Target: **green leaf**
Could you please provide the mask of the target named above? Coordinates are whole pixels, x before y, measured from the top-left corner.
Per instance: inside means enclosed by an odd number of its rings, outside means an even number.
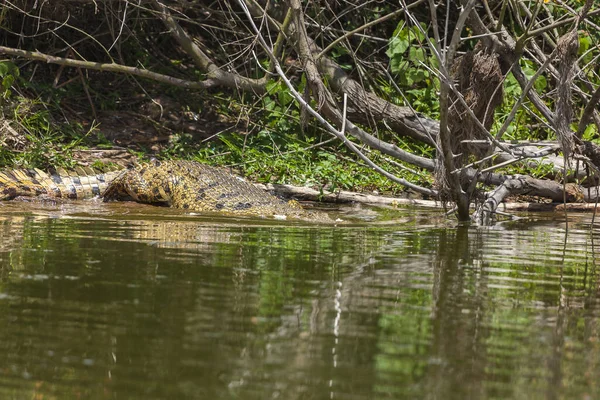
[[[421,42],[425,40],[425,36],[419,27],[415,26],[414,25],[411,29],[414,39],[419,40],[417,41]],[[426,29],[427,29],[425,24],[421,24],[423,31],[427,32],[426,31]]]
[[[593,139],[597,136],[597,132],[596,125],[594,124],[589,124],[586,128],[583,134],[583,140],[590,141]]]
[[[10,89],[14,82],[15,78],[13,75],[6,75],[2,80],[2,87],[6,90]]]
[[[547,85],[547,81],[545,77],[541,75],[536,79],[534,86],[537,91],[540,92],[546,89]]]
[[[8,74],[9,70],[9,65],[8,67],[7,62],[0,62],[0,77],[4,77]]]
[[[403,39],[396,37],[390,41],[388,49],[386,53],[388,57],[393,58],[398,55],[403,55],[410,45],[410,43],[407,39]]]
[[[506,95],[509,96],[518,96],[521,92],[520,86],[519,85],[515,77],[511,74],[510,74],[505,81],[504,86],[504,90]]]
[[[284,88],[281,88],[278,93],[278,99],[281,106],[286,106],[291,102],[293,101],[293,98],[289,91]],[[282,81],[281,86],[283,86],[284,85]]]
[[[404,21],[400,21],[395,29],[393,34],[392,37],[396,37],[400,35],[400,34],[404,29],[406,25]]]
[[[583,35],[579,36],[579,50],[578,54],[581,55],[587,51],[590,47],[592,44],[592,40],[589,34],[585,33]]]
[[[390,68],[392,72],[396,74],[401,73],[407,69],[408,69],[409,65],[407,61],[405,61],[403,57],[394,57],[394,58],[390,60]]]
[[[264,109],[268,111],[272,111],[275,107],[276,105],[274,101],[267,97],[265,97],[264,100]]]
[[[422,48],[416,47],[412,46],[414,47],[410,47],[409,54],[409,59],[416,64],[418,63],[416,61],[424,62],[426,57],[425,52]]]
[[[410,69],[408,73],[411,79],[414,83],[418,83],[422,81],[426,78],[424,71],[420,69]]]
[[[271,80],[267,82],[266,87],[267,93],[271,93],[269,94],[275,93],[278,91],[279,87],[279,82],[275,80]]]
[[[402,85],[411,87],[414,83],[413,77],[411,76],[410,72],[408,72],[403,74],[402,75],[401,73],[400,78]]]

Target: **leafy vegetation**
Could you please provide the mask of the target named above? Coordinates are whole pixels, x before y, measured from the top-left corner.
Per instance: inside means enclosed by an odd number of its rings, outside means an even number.
[[[29,8],[10,5],[2,11],[0,76],[3,117],[13,129],[1,133],[0,165],[71,166],[77,153],[88,148],[127,148],[136,158],[183,158],[230,166],[256,181],[307,185],[330,190],[344,189],[399,193],[409,188],[423,195],[456,202],[459,219],[469,220],[469,204],[517,173],[548,180],[537,184],[549,186],[558,176],[569,176],[555,159],[572,140],[589,143],[585,154],[580,147],[565,150],[593,161],[598,141],[597,111],[593,111],[600,80],[595,67],[600,37],[597,6],[588,0],[573,0],[565,3],[528,1],[464,2],[435,5],[435,1],[411,2],[402,8],[390,1],[363,4],[355,0],[323,7],[316,0],[303,4],[297,0],[272,3],[267,11],[260,2],[226,1],[200,8],[194,3],[147,0],[141,5],[99,3],[69,10],[69,3],[58,1],[54,10],[45,10],[39,17],[48,32],[56,28],[69,46],[63,48],[36,30]],[[523,141],[531,142],[554,163],[536,164],[538,152],[519,153]],[[112,28],[98,36],[95,31],[99,23]],[[519,158],[519,162],[492,165],[508,157]],[[570,79],[564,65],[578,72]],[[103,8],[105,17],[98,22],[98,7]],[[482,171],[494,171],[493,179],[483,176]],[[557,198],[557,185],[548,189]],[[254,25],[259,19],[269,24]]]

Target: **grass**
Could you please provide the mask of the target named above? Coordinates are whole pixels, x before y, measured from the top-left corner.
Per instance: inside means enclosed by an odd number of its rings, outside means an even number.
[[[254,181],[265,183],[281,183],[333,190],[347,190],[388,194],[399,194],[406,189],[372,170],[344,146],[310,123],[303,125],[296,105],[280,83],[269,86],[269,94],[250,103],[243,103],[224,94],[213,93],[209,102],[214,113],[234,121],[240,116],[252,123],[247,126],[248,132],[231,132],[219,135],[212,140],[203,142],[186,133],[173,132],[168,143],[152,148],[140,145],[129,150],[140,160],[152,158],[196,160],[213,165],[226,166]],[[9,120],[18,134],[12,144],[0,135],[0,166],[17,166],[47,169],[53,167],[69,168],[75,166],[74,151],[92,148],[109,149],[112,145],[95,125],[87,128],[77,123],[58,123],[54,115],[61,115],[61,106],[67,99],[82,98],[77,87],[60,92],[46,87],[38,87],[35,92],[49,99],[49,104],[16,96],[4,96],[3,101],[3,119]],[[416,171],[375,151],[369,151],[368,156],[376,163],[397,176],[425,187],[431,186],[431,176],[428,172]],[[171,99],[179,100],[188,111],[200,112],[204,104],[200,98],[172,88]],[[401,148],[426,157],[434,157],[433,148],[404,138],[395,137],[393,141]],[[110,100],[119,94],[113,93],[111,97],[97,97],[97,110],[116,110],[119,102]],[[547,165],[525,171],[535,176],[548,174]],[[517,130],[510,133],[516,137],[525,137],[529,129],[517,123]],[[510,166],[510,173],[523,172],[523,166]],[[176,113],[182,110],[172,109]]]
[[[365,165],[353,154],[337,141],[316,130],[303,132],[298,122],[298,117],[289,106],[284,114],[277,112],[258,115],[261,128],[252,133],[234,132],[220,135],[213,140],[202,143],[188,134],[178,133],[172,135],[169,143],[162,145],[158,151],[140,147],[129,150],[141,161],[154,157],[161,159],[187,159],[230,168],[256,182],[291,184],[331,190],[376,191],[383,194],[398,194],[405,189],[383,177]],[[76,151],[92,148],[110,148],[111,144],[105,139],[97,126],[85,127],[77,123],[66,124],[56,122],[52,115],[58,111],[54,105],[21,98],[13,98],[11,107],[5,107],[4,120],[8,121],[18,134],[9,145],[0,146],[0,167],[17,167],[49,169],[59,167],[70,168],[76,165],[73,155]],[[372,159],[398,176],[428,186],[428,178],[414,174],[387,161],[380,153],[370,152]],[[94,167],[102,169],[107,166],[94,163]]]
[[[397,194],[403,191],[403,187],[388,180],[365,165],[336,141],[326,141],[316,143],[316,139],[288,136],[283,140],[270,133],[263,132],[257,135],[228,134],[207,146],[199,148],[195,146],[184,136],[175,137],[161,154],[161,158],[180,159],[191,159],[210,164],[230,167],[253,181],[265,183],[291,184],[331,190],[376,191],[380,193]],[[427,179],[409,172],[388,162],[379,154],[371,154],[375,162],[382,164],[398,176],[427,185]]]

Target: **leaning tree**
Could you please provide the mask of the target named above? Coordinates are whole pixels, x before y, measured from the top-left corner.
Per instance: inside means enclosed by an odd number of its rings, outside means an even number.
[[[3,0],[1,53],[21,66],[36,64],[83,71],[97,71],[143,78],[196,91],[226,90],[246,101],[273,95],[273,86],[294,97],[304,124],[318,124],[357,155],[360,160],[389,179],[422,194],[451,205],[459,220],[491,224],[500,202],[510,195],[532,195],[558,202],[597,201],[600,150],[593,140],[600,129],[600,77],[596,67],[600,53],[600,8],[591,0],[395,0],[391,1],[265,0],[164,1],[156,0]],[[428,188],[399,177],[375,161],[373,150],[432,177]],[[126,50],[131,42],[148,49],[153,58],[137,58]],[[545,165],[541,175],[507,173],[517,166],[524,171]],[[514,130],[531,130],[528,140],[514,140]],[[163,68],[175,55],[184,55],[186,62]],[[400,139],[412,145],[397,146]]]

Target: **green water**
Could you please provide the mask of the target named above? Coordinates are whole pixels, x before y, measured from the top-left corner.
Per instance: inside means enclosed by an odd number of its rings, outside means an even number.
[[[544,216],[523,222],[502,224],[490,229],[458,228],[421,210],[406,210],[394,225],[360,223],[349,226],[322,226],[190,216],[175,211],[135,205],[102,204],[49,206],[7,203],[0,204],[0,399],[463,399],[504,398],[594,399],[600,397],[600,311],[599,280],[590,228],[591,216],[573,215],[567,238],[561,216]]]

